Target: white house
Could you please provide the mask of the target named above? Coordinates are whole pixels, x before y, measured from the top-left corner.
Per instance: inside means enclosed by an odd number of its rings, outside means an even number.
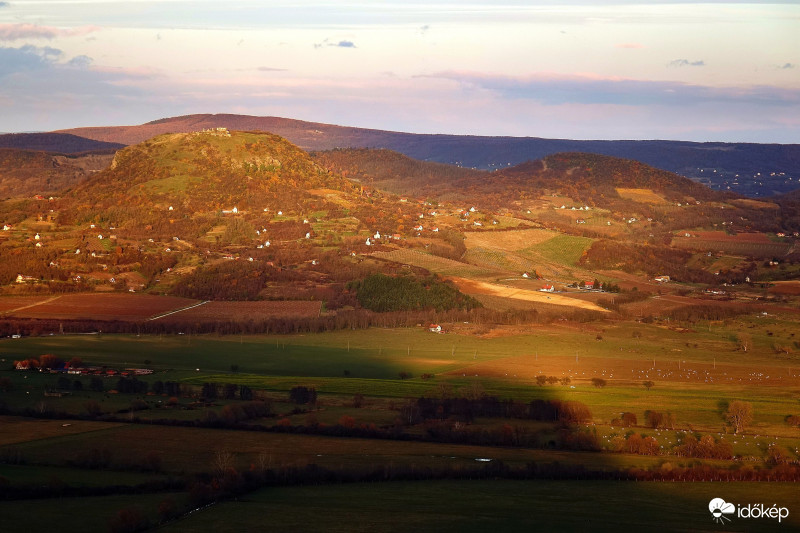
[[[554,286],[552,285],[545,285],[540,289],[538,290],[541,292],[546,292],[551,293],[555,292]]]
[[[440,333],[442,332],[442,328],[441,325],[435,324],[430,324],[429,327],[429,331],[435,333]]]
[[[365,242],[366,247],[367,246],[371,246],[372,244],[372,243],[369,237],[368,237]]]

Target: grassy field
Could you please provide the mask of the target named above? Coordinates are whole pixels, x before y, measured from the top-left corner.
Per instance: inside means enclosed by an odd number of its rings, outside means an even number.
[[[337,532],[405,532],[411,530],[425,532],[542,531],[619,531],[623,529],[670,531],[786,531],[800,528],[800,513],[791,513],[797,506],[800,490],[795,484],[711,483],[640,483],[576,481],[447,481],[382,483],[265,489],[239,500],[214,506],[164,528],[168,532],[238,531],[250,529],[267,517],[271,531],[293,531],[300,519],[304,529]],[[725,526],[715,525],[708,508],[709,501],[716,497],[742,504],[761,502],[789,507],[791,516],[780,524],[775,520],[736,519]]]
[[[665,199],[650,189],[634,188],[621,188],[617,187],[616,190],[620,197],[642,203],[657,205],[662,205],[668,203]]]
[[[158,520],[158,505],[167,498],[172,498],[176,501],[181,502],[186,500],[185,494],[176,493],[157,493],[138,495],[119,495],[72,498],[60,498],[56,501],[30,500],[21,500],[0,502],[0,509],[3,531],[8,532],[57,531],[64,533],[84,533],[88,531],[109,531],[111,522],[121,509],[136,509],[154,525]]]
[[[516,230],[488,232],[465,232],[465,244],[468,249],[477,248],[491,248],[507,252],[521,250],[534,245],[540,244],[559,234],[550,230],[536,229],[527,229],[525,230]]]
[[[576,265],[581,256],[584,252],[592,244],[593,240],[589,238],[566,235],[560,235],[525,249],[524,252],[530,255],[538,255],[548,260],[564,265]]]
[[[669,452],[690,432],[730,443],[734,453],[748,462],[701,460],[723,468],[764,467],[769,445],[783,446],[792,462],[800,458],[800,438],[784,417],[800,413],[800,357],[793,353],[776,353],[774,345],[796,340],[796,316],[752,314],[717,322],[696,324],[605,322],[494,327],[477,324],[452,324],[453,332],[437,336],[424,328],[347,330],[317,334],[274,336],[163,336],[79,335],[0,340],[1,378],[9,377],[13,390],[0,393],[0,402],[15,407],[62,410],[84,415],[89,399],[127,421],[126,409],[137,395],[89,392],[88,377],[68,377],[84,381],[84,390],[60,399],[42,396],[60,375],[9,370],[12,360],[50,352],[66,359],[78,355],[88,364],[119,368],[148,366],[156,371],[142,380],[176,380],[193,386],[196,395],[204,382],[245,384],[271,400],[273,416],[248,422],[260,426],[321,424],[335,427],[347,416],[356,424],[389,428],[402,422],[400,407],[419,396],[466,395],[475,390],[525,403],[533,399],[580,401],[592,410],[592,422],[581,429],[597,435],[603,454],[550,449],[412,441],[79,420],[57,420],[4,417],[0,420],[0,452],[24,459],[25,465],[0,465],[0,474],[12,487],[38,483],[91,487],[210,472],[219,451],[232,454],[234,467],[243,472],[265,458],[272,468],[315,465],[337,472],[357,469],[428,468],[471,468],[487,460],[520,468],[532,462],[580,465],[599,470],[652,469],[688,466],[698,461]],[[621,525],[686,530],[715,530],[707,506],[712,496],[743,503],[796,502],[800,494],[796,485],[766,484],[503,481],[427,481],[265,489],[209,508],[165,528],[176,531],[239,530],[268,515],[271,529],[284,530],[301,523],[303,529],[393,531],[403,528],[469,531],[487,529],[618,529]],[[217,400],[205,407],[194,398],[180,397],[178,408],[164,409],[165,396],[137,396],[151,408],[135,414],[142,419],[205,420],[211,411],[219,415],[232,400]],[[544,443],[558,435],[558,427],[531,420],[476,418],[469,429],[497,433],[507,425]],[[76,508],[95,501],[104,525],[119,508],[137,504],[151,517],[163,494],[125,499],[85,498]],[[665,454],[653,456],[612,453],[613,441],[632,432],[655,437]],[[725,426],[726,403],[743,399],[753,406],[754,420],[735,436]],[[92,450],[107,451],[108,465],[91,473],[74,467],[73,461]],[[320,394],[316,406],[289,404],[287,391],[298,385],[313,386]],[[673,413],[675,429],[645,428],[646,410]],[[164,471],[154,474],[135,472],[155,450]],[[729,530],[770,530],[768,521],[727,524]],[[640,422],[630,429],[611,422],[623,412],[633,412]],[[568,384],[535,385],[538,375],[571,378]],[[402,429],[417,439],[426,435],[428,425],[422,423]],[[744,331],[752,343],[747,353],[738,348]],[[367,396],[363,408],[352,406],[356,394]],[[16,509],[8,514],[11,525],[24,518]],[[604,388],[592,386],[593,376],[608,380]],[[115,386],[117,377],[104,380],[105,389]],[[656,382],[649,392],[641,384],[647,379]],[[400,380],[400,371],[414,376]],[[596,504],[600,492],[605,505]]]
[[[223,450],[235,455],[235,467],[246,471],[258,458],[259,454],[266,454],[271,467],[317,465],[336,470],[354,467],[380,468],[390,466],[440,467],[475,466],[478,459],[500,460],[511,465],[522,466],[531,461],[558,462],[565,464],[581,464],[589,468],[601,470],[617,468],[621,462],[645,468],[659,464],[663,459],[656,457],[611,455],[519,448],[489,447],[473,445],[331,437],[314,435],[250,432],[233,432],[222,429],[137,425],[125,425],[102,432],[67,436],[17,445],[16,449],[30,462],[46,462],[52,465],[65,466],[83,450],[110,450],[110,468],[125,468],[141,463],[153,449],[163,457],[162,464],[165,472],[175,474],[211,471],[216,452]]]

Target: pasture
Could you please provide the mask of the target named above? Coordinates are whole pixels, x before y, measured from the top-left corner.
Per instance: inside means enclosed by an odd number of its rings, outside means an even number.
[[[545,531],[602,531],[617,532],[623,529],[686,531],[718,531],[707,506],[712,498],[721,497],[730,502],[776,504],[789,507],[791,516],[780,524],[773,520],[737,520],[723,527],[728,531],[778,531],[800,528],[800,513],[794,513],[798,499],[798,487],[791,483],[770,483],[768,489],[757,483],[634,483],[610,481],[564,481],[462,480],[458,481],[441,481],[378,483],[264,489],[239,500],[214,506],[164,528],[166,532],[191,532],[233,530],[245,530],[261,517],[267,517],[272,529],[281,531],[294,529],[301,515],[306,529],[335,532],[405,532],[411,530],[424,532]]]
[[[332,472],[391,471],[456,471],[501,463],[513,468],[552,463],[601,471],[683,468],[699,461],[725,469],[763,466],[769,445],[783,446],[793,461],[800,456],[800,438],[784,417],[796,413],[800,389],[800,357],[775,354],[771,343],[791,340],[796,328],[795,316],[744,316],[691,329],[668,323],[564,323],[488,330],[486,335],[432,334],[425,328],[349,330],[307,335],[255,336],[176,335],[172,336],[70,335],[1,340],[0,353],[6,364],[15,357],[53,353],[63,358],[79,355],[88,365],[149,366],[157,371],[141,380],[177,380],[192,387],[194,398],[181,398],[177,410],[158,408],[163,397],[86,391],[66,398],[45,398],[48,407],[83,414],[86,401],[94,398],[105,412],[117,413],[137,396],[151,407],[135,414],[140,423],[36,419],[7,416],[0,419],[0,452],[23,458],[27,466],[0,465],[0,473],[13,487],[58,479],[67,487],[98,487],[114,482],[130,486],[146,481],[212,472],[221,451],[231,456],[231,466],[243,473],[262,463],[266,468],[287,469],[316,465]],[[598,529],[659,523],[696,531],[712,526],[707,501],[718,496],[730,501],[795,504],[800,493],[795,484],[617,482],[496,479],[418,482],[402,481],[266,488],[202,510],[161,528],[176,531],[243,528],[266,515],[275,530],[293,526],[302,512],[303,529],[393,531],[407,528],[449,530],[569,527]],[[390,428],[402,423],[403,406],[422,396],[467,396],[476,390],[525,403],[535,399],[577,401],[591,408],[591,422],[580,429],[595,435],[603,451],[592,453],[535,447],[464,444],[418,440],[371,439],[275,431],[284,423],[298,428],[315,424],[332,427],[349,418],[353,424]],[[235,400],[194,403],[202,383],[246,385],[272,401],[272,416],[247,422],[273,429],[267,432],[204,427],[182,427],[144,423],[157,419],[208,420]],[[188,493],[155,493],[143,495],[80,498],[65,516],[64,531],[72,531],[75,509],[92,508],[94,524],[102,529],[120,508],[138,507],[155,523],[158,504],[168,496],[185,503]],[[668,452],[689,433],[712,434],[750,462],[690,459]],[[44,404],[40,391],[58,375],[3,370],[0,377],[9,377],[15,389],[0,394],[7,405],[36,407]],[[477,418],[468,424],[468,430],[499,433],[507,427],[545,442],[558,434],[558,428],[536,420]],[[612,453],[614,443],[632,432],[655,438],[665,451],[655,456]],[[725,430],[725,403],[744,399],[753,406],[754,420],[735,436]],[[299,385],[314,387],[320,395],[315,406],[288,403],[287,391]],[[92,449],[106,455],[106,466],[83,473],[71,463]],[[0,504],[9,524],[25,523],[24,511],[40,500]],[[647,409],[673,413],[675,429],[644,427]],[[640,424],[623,428],[611,422],[623,412],[634,412]],[[159,473],[134,472],[155,452],[159,459]],[[744,330],[752,337],[752,348],[744,355],[734,336]],[[568,383],[536,385],[537,375],[571,378]],[[409,436],[424,437],[429,425],[402,425]],[[742,530],[757,531],[761,522],[748,522]],[[607,380],[606,387],[592,386],[594,376]],[[363,407],[353,406],[355,395],[366,396]],[[453,331],[481,324],[453,324]],[[649,391],[642,386],[645,379],[655,383]],[[597,504],[597,492],[603,493],[603,506]],[[399,371],[413,376],[400,380]]]
[[[566,235],[557,235],[557,236],[529,247],[523,250],[524,254],[532,257],[539,256],[547,260],[552,261],[561,265],[576,265],[583,253],[591,246],[593,239],[585,237]]]

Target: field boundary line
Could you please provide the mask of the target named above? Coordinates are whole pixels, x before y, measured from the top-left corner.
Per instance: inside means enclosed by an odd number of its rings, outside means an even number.
[[[40,305],[44,304],[49,303],[58,299],[63,295],[59,295],[48,299],[38,302],[30,304],[6,311],[0,314],[1,315],[9,315],[19,311]]]
[[[209,301],[203,301],[196,304],[165,313],[157,316],[148,318],[147,321],[152,321],[174,314],[181,312],[198,307],[205,304],[209,303]]]

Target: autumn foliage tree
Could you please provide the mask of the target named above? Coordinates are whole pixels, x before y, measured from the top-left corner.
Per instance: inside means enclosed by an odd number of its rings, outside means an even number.
[[[726,420],[733,426],[735,433],[739,433],[747,425],[753,420],[753,409],[752,404],[742,401],[735,401],[730,403],[725,415]]]

